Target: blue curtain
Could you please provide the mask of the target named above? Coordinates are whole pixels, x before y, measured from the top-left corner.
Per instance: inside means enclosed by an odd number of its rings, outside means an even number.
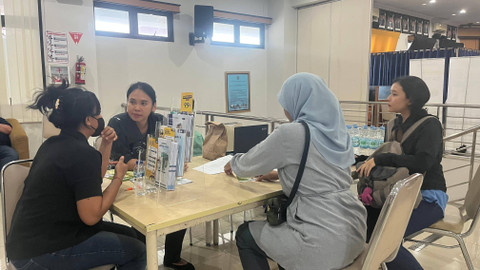
[[[455,55],[454,53],[454,49],[450,49],[446,50],[442,49],[440,50],[429,50],[407,51],[396,52],[380,53],[371,54],[370,85],[374,86],[385,85],[391,85],[394,79],[401,76],[405,76],[409,74],[409,65],[410,59],[435,58],[446,58],[446,64],[449,63],[449,58]],[[448,64],[446,67],[446,71],[448,71]]]
[[[464,56],[480,56],[480,51],[478,50],[474,50],[470,49],[460,48],[458,54],[459,57]]]

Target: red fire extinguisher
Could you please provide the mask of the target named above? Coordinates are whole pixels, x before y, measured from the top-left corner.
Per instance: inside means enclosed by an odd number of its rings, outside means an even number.
[[[86,64],[85,64],[83,56],[79,56],[81,57],[77,57],[77,61],[75,65],[75,83],[78,84],[85,84],[86,68]]]

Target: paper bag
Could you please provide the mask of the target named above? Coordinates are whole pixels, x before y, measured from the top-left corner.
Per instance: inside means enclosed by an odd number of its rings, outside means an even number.
[[[207,122],[208,130],[203,145],[203,158],[210,160],[214,160],[220,157],[224,157],[226,152],[228,141],[228,139],[225,126],[221,123],[215,122]]]

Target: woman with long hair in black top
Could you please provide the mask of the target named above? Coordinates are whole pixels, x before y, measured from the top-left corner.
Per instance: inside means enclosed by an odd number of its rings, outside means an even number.
[[[106,189],[102,191],[102,180],[107,169],[112,143],[118,138],[112,127],[105,127],[99,101],[93,93],[81,88],[70,88],[65,84],[57,87],[51,86],[44,91],[39,92],[30,108],[40,110],[57,128],[61,129],[60,135],[49,138],[40,147],[34,159],[29,173],[25,181],[25,186],[14,213],[6,244],[7,254],[16,269],[87,269],[106,264],[115,264],[118,269],[145,269],[146,262],[145,245],[138,239],[135,231],[131,228],[121,225],[102,221],[103,216],[113,203],[121,185],[127,166],[121,157],[117,165],[113,179]],[[101,136],[102,142],[98,151],[89,145],[87,139],[93,136]]]
[[[417,208],[413,211],[404,236],[407,236],[423,229],[443,218],[448,196],[446,192],[446,184],[441,163],[443,151],[443,130],[440,121],[435,117],[431,117],[423,122],[402,144],[403,155],[389,153],[380,154],[367,161],[357,170],[359,174],[368,176],[375,166],[407,167],[410,173],[424,173],[424,179],[421,189],[422,199]],[[401,141],[402,136],[415,122],[429,115],[423,107],[430,98],[429,89],[423,80],[414,76],[398,77],[391,86],[391,93],[387,99],[389,112],[400,113],[394,121],[392,135],[397,141]],[[401,245],[397,256],[392,262],[387,263],[388,269],[423,269],[410,252]],[[381,210],[366,205],[368,214],[367,223],[367,242],[370,237]]]

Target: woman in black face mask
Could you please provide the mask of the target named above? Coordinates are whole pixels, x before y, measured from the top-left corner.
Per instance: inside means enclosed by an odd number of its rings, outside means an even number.
[[[127,168],[122,156],[116,167],[115,176],[107,188],[102,192],[102,179],[107,169],[112,143],[118,138],[112,127],[106,127],[102,117],[99,101],[93,93],[81,88],[70,88],[64,84],[58,87],[50,86],[44,91],[39,92],[30,108],[40,110],[56,127],[61,129],[60,135],[52,137],[45,141],[39,149],[34,159],[28,176],[25,181],[25,186],[14,213],[6,245],[8,257],[17,269],[87,269],[106,264],[115,264],[118,269],[145,269],[146,260],[145,253],[145,246],[142,241],[138,240],[136,232],[131,228],[121,225],[102,221],[103,216],[112,204],[118,192]],[[89,145],[87,139],[92,136],[102,136],[102,143],[98,151]]]

